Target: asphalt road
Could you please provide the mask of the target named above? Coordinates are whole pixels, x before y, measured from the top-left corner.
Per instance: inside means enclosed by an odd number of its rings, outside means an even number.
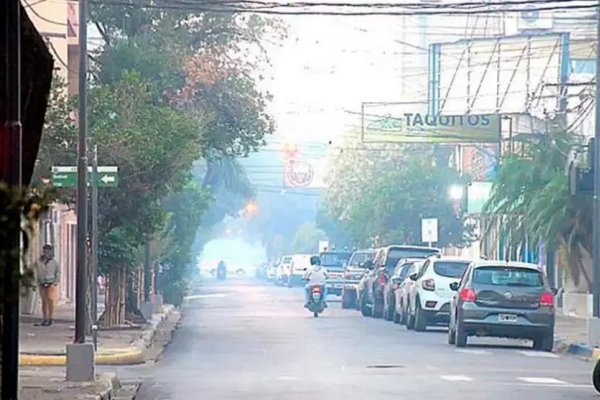
[[[420,333],[412,332],[386,321],[361,317],[357,311],[341,309],[339,302],[330,302],[330,308],[316,320],[303,307],[302,289],[290,289],[251,282],[232,281],[207,287],[193,299],[185,312],[181,325],[160,361],[154,365],[129,369],[126,374],[143,376],[144,382],[137,399],[146,400],[188,399],[231,400],[262,399],[342,399],[346,400],[413,399],[418,400],[487,399],[511,400],[526,399],[598,399],[590,383],[592,364],[572,357],[532,351],[524,342],[516,341],[471,338],[469,348],[457,349],[446,344],[446,332],[442,330]]]

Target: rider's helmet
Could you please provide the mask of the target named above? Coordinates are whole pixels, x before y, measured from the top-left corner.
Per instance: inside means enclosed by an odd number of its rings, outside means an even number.
[[[310,258],[310,263],[311,265],[317,267],[315,266],[320,266],[321,263],[320,258],[319,256],[315,255]]]

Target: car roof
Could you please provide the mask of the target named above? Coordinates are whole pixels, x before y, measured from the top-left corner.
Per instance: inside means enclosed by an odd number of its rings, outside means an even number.
[[[384,246],[380,248],[388,251],[393,249],[412,250],[429,250],[438,252],[442,251],[438,248],[434,247],[423,246],[417,245],[387,245],[389,246]]]
[[[501,266],[502,267],[513,267],[518,268],[529,269],[539,271],[540,267],[536,264],[523,262],[514,261],[492,260],[478,260],[473,263],[473,268]]]
[[[377,250],[373,249],[359,249],[361,250],[356,250],[352,253],[354,254],[371,253],[373,253]]]
[[[455,256],[443,256],[439,257],[433,256],[430,257],[433,263],[442,261],[451,262],[458,262],[471,263],[475,261],[474,259]]]

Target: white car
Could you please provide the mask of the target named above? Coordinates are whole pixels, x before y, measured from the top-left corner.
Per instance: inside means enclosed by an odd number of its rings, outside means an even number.
[[[410,286],[408,296],[407,328],[422,332],[429,326],[433,325],[448,324],[449,320],[450,303],[454,293],[450,287],[452,283],[459,282],[467,268],[474,260],[445,257],[430,257],[424,263],[419,272],[411,274],[409,278],[415,283]]]
[[[286,285],[287,286],[291,271],[292,255],[288,255],[282,257],[281,261],[278,266],[276,274],[276,283]]]
[[[290,266],[290,273],[289,278],[287,283],[288,287],[297,286],[301,285],[303,278],[306,273],[311,267],[310,261],[311,255],[309,254],[297,254],[292,256],[292,260]]]

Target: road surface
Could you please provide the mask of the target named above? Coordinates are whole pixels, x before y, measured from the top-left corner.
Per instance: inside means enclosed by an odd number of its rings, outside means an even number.
[[[460,350],[446,344],[446,334],[443,330],[421,333],[412,332],[386,321],[361,317],[357,311],[341,309],[339,302],[331,302],[328,310],[316,319],[302,308],[303,294],[301,289],[290,289],[252,282],[233,281],[205,287],[186,309],[181,325],[160,361],[154,365],[127,370],[127,374],[137,374],[145,379],[137,399],[145,400],[190,399],[226,400],[311,399],[378,400],[388,399],[445,400],[481,399],[493,400],[544,399],[598,399],[590,383],[591,364],[572,357],[533,351],[521,341],[470,338],[470,347]]]

